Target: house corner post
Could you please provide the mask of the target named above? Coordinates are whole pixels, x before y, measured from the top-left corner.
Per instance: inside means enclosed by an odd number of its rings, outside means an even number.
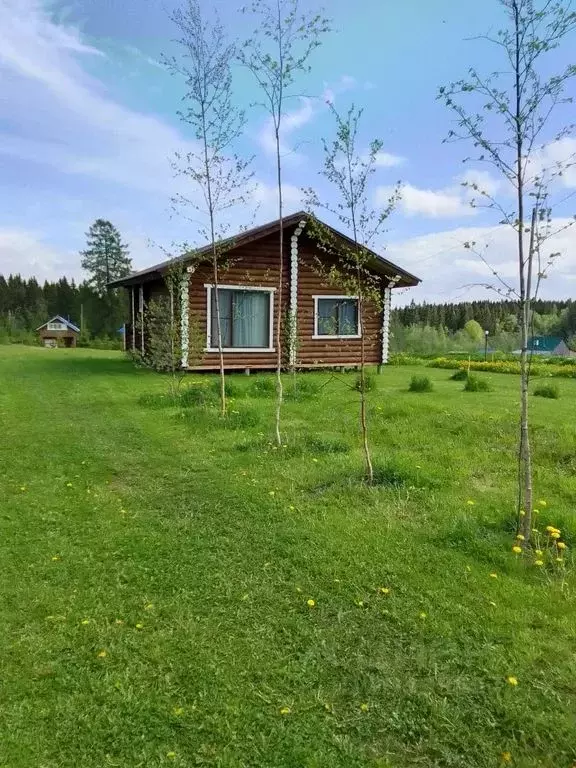
[[[288,320],[288,359],[290,368],[295,369],[297,362],[298,332],[298,287],[299,265],[299,239],[306,225],[306,221],[302,219],[299,223],[291,239],[290,276],[290,298]]]
[[[146,354],[145,353],[145,331],[144,324],[145,326],[144,314],[144,289],[143,284],[140,284],[139,289],[139,304],[140,326],[140,350],[142,355]]]
[[[136,352],[136,305],[135,290],[135,286],[131,286],[130,293],[131,291],[131,348],[132,352]]]
[[[181,327],[180,331],[181,341],[181,368],[188,368],[189,358],[189,290],[191,272],[188,268],[181,278],[180,285],[180,311]]]
[[[389,359],[390,331],[391,312],[392,290],[401,278],[397,275],[390,280],[383,293],[383,306],[382,329],[381,333],[382,337],[381,364],[379,367],[388,363]]]

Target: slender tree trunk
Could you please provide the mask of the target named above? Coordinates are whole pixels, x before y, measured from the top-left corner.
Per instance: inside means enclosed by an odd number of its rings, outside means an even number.
[[[360,348],[361,352],[360,375],[360,414],[366,479],[371,486],[374,481],[374,475],[370,449],[369,445],[368,430],[366,407],[366,381],[365,358],[365,344],[363,324],[362,323],[364,311],[364,302],[361,289],[358,296],[358,324],[361,336],[361,340]]]
[[[530,311],[530,300],[532,256],[530,252],[528,270],[525,257],[524,239],[525,233],[523,146],[521,63],[521,52],[522,48],[520,11],[517,3],[514,3],[515,45],[515,58],[514,62],[515,84],[516,162],[518,215],[517,228],[520,297],[521,339],[521,393],[519,452],[519,505],[518,512],[521,530],[526,542],[530,541],[532,526],[532,514],[533,508],[531,454],[529,427],[528,387],[529,381],[528,350],[528,342]],[[530,250],[534,247],[531,242]]]
[[[276,307],[276,332],[275,336],[276,348],[276,391],[275,432],[276,444],[280,447],[282,443],[281,430],[281,412],[283,401],[282,364],[282,314],[283,306],[282,297],[284,262],[284,245],[282,181],[280,147],[279,127],[276,131],[277,161],[278,203],[279,225],[279,270],[278,291]]]
[[[225,371],[221,324],[220,310],[219,287],[218,262],[216,250],[214,244],[213,263],[213,275],[216,317],[217,325],[217,335],[219,358],[220,392],[221,415],[225,417],[227,410],[226,392],[225,381]],[[212,236],[214,239],[214,229],[212,226]],[[207,309],[211,313],[211,306]]]

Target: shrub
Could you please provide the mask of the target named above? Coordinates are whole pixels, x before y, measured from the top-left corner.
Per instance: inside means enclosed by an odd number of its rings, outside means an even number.
[[[284,396],[287,401],[301,401],[313,399],[320,391],[321,387],[317,382],[308,378],[297,377],[285,390]]]
[[[237,384],[237,383],[225,377],[225,393],[227,398],[236,398],[241,394],[241,390]],[[215,379],[212,379],[209,386],[212,393],[218,397],[220,396],[220,391],[221,383],[219,378]]]
[[[362,378],[360,374],[355,379],[354,389],[359,392],[369,392],[375,389],[376,385],[376,381],[374,375],[370,373],[365,373],[364,378],[363,387],[362,384]]]
[[[455,381],[466,381],[468,377],[468,374],[467,370],[463,369],[458,369],[450,378],[450,380]]]
[[[203,407],[215,403],[216,395],[213,387],[208,388],[205,384],[197,384],[191,386],[183,391],[180,395],[180,403],[182,407],[189,407],[196,406]]]
[[[273,397],[275,393],[276,383],[272,377],[258,377],[252,383],[249,392],[252,397]]]
[[[425,362],[423,358],[412,355],[409,355],[405,353],[394,353],[389,356],[388,364],[395,366],[404,366],[421,365]]]
[[[414,392],[429,392],[433,391],[433,386],[432,382],[428,376],[420,376],[416,375],[412,377],[409,387],[409,391]]]
[[[536,396],[552,399],[558,399],[560,396],[560,392],[558,386],[555,384],[549,383],[551,384],[541,384],[535,389],[534,394]]]
[[[464,391],[471,392],[483,392],[490,391],[491,387],[490,383],[487,379],[479,377],[473,374],[467,375],[466,382],[464,387]]]

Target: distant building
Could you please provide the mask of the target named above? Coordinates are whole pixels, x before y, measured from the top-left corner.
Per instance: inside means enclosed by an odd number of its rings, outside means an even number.
[[[44,347],[63,347],[72,348],[76,347],[78,338],[80,334],[80,329],[69,321],[59,315],[58,314],[36,329],[36,330]]]
[[[528,351],[534,354],[556,356],[576,357],[576,352],[571,351],[564,340],[560,337],[550,336],[534,336],[529,339],[528,344]]]

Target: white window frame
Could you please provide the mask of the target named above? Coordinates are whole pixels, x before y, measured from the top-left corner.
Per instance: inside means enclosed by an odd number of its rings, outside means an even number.
[[[362,319],[360,316],[360,312],[359,297],[355,295],[313,295],[314,305],[314,332],[312,338],[316,340],[345,339],[358,339],[362,338]],[[355,300],[358,304],[358,334],[336,335],[324,335],[318,333],[318,301],[323,299],[332,300]]]
[[[51,321],[47,323],[47,330],[52,331],[65,331],[68,329],[67,328],[66,324],[59,321],[55,322]]]
[[[222,284],[218,284],[218,290],[249,291],[258,291],[270,294],[269,333],[269,343],[268,347],[223,347],[223,353],[249,353],[258,354],[276,352],[273,341],[274,319],[274,296],[277,289],[273,287]],[[214,284],[203,284],[207,292],[207,337],[206,346],[203,352],[210,353],[219,353],[218,347],[211,347],[212,327],[212,292],[215,287]]]

